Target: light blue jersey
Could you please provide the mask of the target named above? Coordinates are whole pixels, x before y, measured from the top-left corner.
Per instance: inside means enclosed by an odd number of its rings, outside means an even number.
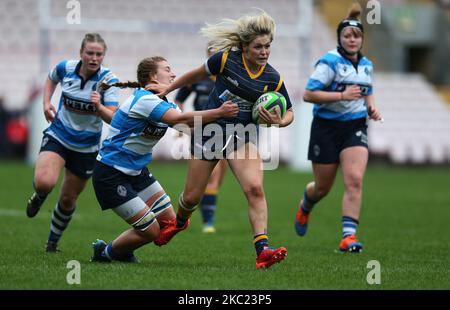
[[[140,174],[142,169],[150,163],[152,159],[152,151],[157,142],[163,137],[167,130],[168,124],[161,122],[161,117],[171,108],[177,109],[177,106],[173,103],[166,102],[151,92],[144,89],[137,89],[120,107],[114,115],[110,124],[108,133],[97,156],[97,160],[122,172],[129,175],[135,176]]]
[[[367,110],[364,96],[371,95],[373,91],[372,82],[373,66],[372,62],[365,57],[362,57],[357,64],[356,68],[349,59],[345,58],[335,49],[322,56],[316,64],[314,73],[311,76],[307,84],[306,89],[312,91],[318,91],[316,90],[335,92],[343,92],[347,86],[354,85],[358,85],[361,90],[362,98],[355,100],[344,100],[331,103],[321,104],[314,104],[313,113],[315,117],[344,121],[367,117]]]
[[[64,60],[57,64],[55,68],[49,73],[49,77],[53,82],[61,84],[62,92],[57,113],[54,120],[49,128],[44,132],[55,138],[67,148],[71,150],[83,153],[89,153],[98,151],[99,147],[103,123],[101,118],[97,113],[95,106],[90,100],[92,91],[97,90],[97,86],[102,82],[110,84],[118,82],[117,77],[111,73],[109,69],[101,66],[98,71],[94,74],[86,81],[78,74],[81,66],[81,60]],[[102,104],[106,106],[118,106],[118,101],[117,88],[113,87],[105,91],[101,91],[102,97]]]

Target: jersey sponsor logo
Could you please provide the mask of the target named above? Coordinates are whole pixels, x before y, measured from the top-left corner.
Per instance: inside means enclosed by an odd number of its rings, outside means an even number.
[[[363,96],[367,96],[369,92],[370,87],[366,85],[355,84],[358,85],[360,88],[362,97]],[[346,87],[352,85],[356,85],[354,84],[348,84],[338,83],[336,87],[336,91],[341,92],[345,91]]]
[[[365,96],[368,95],[369,91],[369,87],[365,85],[359,85],[361,91],[361,95]]]
[[[219,98],[222,102],[229,101],[231,100],[232,102],[237,104],[239,107],[240,112],[251,112],[254,103],[246,100],[232,93],[228,90],[225,90],[219,97]]]
[[[239,86],[239,83],[235,80],[228,76],[227,75],[227,80],[231,83],[237,87]]]
[[[159,126],[153,123],[148,122],[142,133],[142,135],[144,138],[153,139],[159,139],[163,137],[167,130],[167,127],[165,126]]]
[[[84,114],[96,114],[97,111],[93,103],[76,99],[71,98],[63,94],[63,103],[66,109],[73,112]]]

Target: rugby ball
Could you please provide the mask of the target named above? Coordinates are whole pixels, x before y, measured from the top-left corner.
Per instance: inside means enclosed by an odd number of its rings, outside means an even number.
[[[267,92],[260,96],[257,100],[253,106],[252,113],[252,117],[255,123],[259,123],[259,113],[261,106],[267,110],[271,113],[275,114],[276,112],[282,119],[286,112],[287,104],[286,106],[286,101],[285,97],[281,94],[277,92]]]

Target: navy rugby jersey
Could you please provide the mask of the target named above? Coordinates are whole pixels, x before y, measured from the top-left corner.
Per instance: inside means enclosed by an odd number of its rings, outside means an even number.
[[[219,52],[210,57],[205,64],[206,71],[211,75],[216,75],[215,87],[211,93],[206,109],[213,109],[219,107],[226,101],[230,100],[239,105],[239,112],[237,116],[233,118],[222,118],[215,121],[222,125],[239,123],[245,125],[253,122],[252,117],[252,111],[253,105],[260,96],[265,93],[271,91],[276,91],[281,93],[286,99],[288,110],[292,107],[291,102],[283,81],[278,72],[269,64],[264,65],[257,74],[252,74],[248,68],[241,51],[236,51],[232,50],[227,52]]]
[[[53,121],[50,126],[44,132],[55,138],[67,148],[79,152],[85,153],[98,151],[99,147],[103,123],[101,118],[97,113],[95,106],[91,101],[91,92],[97,89],[98,83],[105,82],[109,84],[118,82],[118,78],[107,68],[101,66],[88,80],[84,80],[79,74],[81,64],[81,60],[64,60],[59,63],[51,71],[48,77],[55,83],[60,83],[62,91],[57,112]],[[118,99],[117,88],[113,87],[105,91],[101,91],[102,97],[101,103],[106,106],[118,106]]]
[[[178,92],[175,99],[183,103],[192,92],[196,94],[193,102],[194,110],[198,111],[203,110],[206,106],[208,102],[210,93],[214,87],[214,80],[216,79],[212,76],[208,78],[188,86],[182,87]]]

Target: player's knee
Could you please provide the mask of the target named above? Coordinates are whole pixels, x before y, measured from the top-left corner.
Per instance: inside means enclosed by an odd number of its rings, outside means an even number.
[[[75,207],[76,203],[77,196],[76,195],[66,194],[61,194],[59,201],[60,206],[65,210],[69,211],[71,210]]]
[[[193,196],[187,195],[183,192],[178,199],[178,207],[179,207],[184,210],[189,212],[193,212],[197,207],[197,206],[200,201],[201,197],[200,195],[196,196]]]
[[[327,186],[316,186],[315,189],[315,200],[319,200],[327,196],[331,189],[331,187]]]
[[[252,183],[244,187],[244,192],[248,199],[263,198],[264,196],[264,192],[262,184],[258,182],[254,182],[256,183]]]
[[[361,191],[362,189],[363,180],[363,176],[359,174],[353,174],[346,176],[344,180],[344,183],[347,191],[355,192],[356,193]]]
[[[34,186],[36,191],[42,193],[50,193],[56,185],[56,181],[44,173],[40,173],[42,174],[37,174],[35,179],[34,182]]]
[[[203,193],[198,193],[190,192],[192,193],[183,192],[180,196],[179,201],[179,205],[186,206],[187,209],[190,209],[195,208],[196,205],[198,205],[203,195]]]

